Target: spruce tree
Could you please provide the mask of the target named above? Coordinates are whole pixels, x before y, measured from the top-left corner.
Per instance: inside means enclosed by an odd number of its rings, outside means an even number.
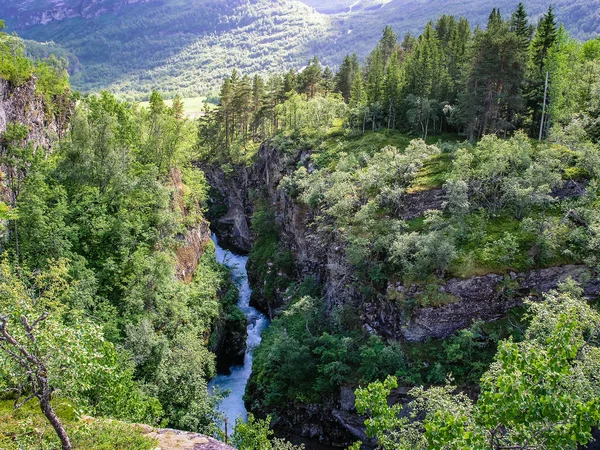
[[[385,81],[385,88],[384,92],[385,102],[387,106],[387,129],[395,128],[396,120],[396,115],[401,99],[401,91],[402,73],[398,53],[396,52],[392,54],[392,55],[388,64]]]
[[[366,90],[368,102],[371,104],[379,103],[382,99],[384,78],[384,66],[383,53],[381,45],[377,45],[374,51],[369,56],[367,64],[366,82]]]
[[[392,56],[397,50],[398,44],[398,36],[393,30],[390,26],[386,26],[383,32],[383,36],[380,42],[381,51],[382,59],[384,67],[386,67]]]
[[[335,91],[341,94],[345,101],[349,103],[354,75],[354,70],[352,59],[350,55],[346,55],[343,60],[339,70],[335,77]]]
[[[550,6],[547,13],[543,16],[539,23],[533,40],[530,47],[530,58],[527,79],[527,83],[524,95],[526,100],[526,104],[530,115],[530,134],[533,136],[537,135],[539,131],[543,107],[546,74],[547,69],[546,59],[551,48],[555,45],[557,37],[557,26],[552,6]]]
[[[522,52],[527,52],[531,42],[532,30],[528,22],[528,17],[523,3],[522,2],[518,4],[517,8],[512,15],[510,23],[510,29],[519,37],[519,50]]]
[[[330,69],[328,65],[323,71],[322,75],[321,84],[322,90],[326,93],[332,92],[334,90],[335,86],[335,82],[334,75],[331,69]]]
[[[299,77],[300,90],[307,95],[309,99],[314,97],[318,93],[321,86],[322,76],[322,71],[319,59],[315,56],[301,73]]]

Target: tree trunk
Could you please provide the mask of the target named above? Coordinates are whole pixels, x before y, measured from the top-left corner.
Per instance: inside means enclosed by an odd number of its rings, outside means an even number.
[[[63,450],[72,450],[70,440],[62,423],[56,414],[51,404],[51,398],[50,389],[48,385],[47,380],[45,377],[38,375],[37,378],[40,389],[39,394],[40,408],[54,429],[60,440],[61,444]]]

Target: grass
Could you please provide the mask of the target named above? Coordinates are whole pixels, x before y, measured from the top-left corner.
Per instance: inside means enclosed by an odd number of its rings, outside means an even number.
[[[184,108],[184,112],[187,118],[196,118],[202,116],[204,113],[205,103],[207,98],[204,96],[199,96],[197,97],[183,98]],[[149,108],[149,101],[139,103],[141,107]],[[165,100],[166,107],[172,107],[172,100]]]
[[[313,159],[318,167],[322,168],[330,166],[333,171],[339,159],[341,153],[356,154],[365,153],[371,156],[387,146],[393,146],[399,149],[405,149],[413,138],[394,130],[388,130],[373,132],[367,132],[361,135],[350,135],[341,133],[339,126],[333,128],[327,137],[313,153]]]
[[[519,272],[539,268],[556,266],[580,262],[567,254],[557,252],[541,265],[535,263],[528,253],[535,244],[536,236],[523,230],[521,221],[511,216],[505,215],[480,221],[475,212],[466,218],[469,228],[473,231],[459,249],[459,255],[450,268],[449,275],[461,278],[467,278],[485,275],[491,273],[505,274],[511,271]],[[486,258],[484,253],[486,248],[492,253],[495,247],[508,233],[514,237],[517,245],[513,257],[502,262],[497,258]],[[547,215],[561,217],[562,213],[558,210],[547,210]],[[534,218],[539,217],[539,212],[533,212],[528,216]]]
[[[410,188],[408,189],[408,193],[412,193],[434,189],[441,188],[446,181],[451,168],[452,160],[452,155],[449,153],[440,153],[429,158],[425,161],[423,166],[413,181]]]
[[[83,450],[152,450],[156,448],[156,441],[142,435],[142,431],[135,428],[129,424],[117,421],[96,419],[84,420],[79,420],[71,404],[63,400],[57,399],[54,403],[55,409],[66,429],[74,449]],[[53,429],[41,412],[37,400],[31,400],[18,410],[13,410],[13,400],[0,400],[0,450],[15,450],[41,448],[48,450],[60,449],[60,443]]]

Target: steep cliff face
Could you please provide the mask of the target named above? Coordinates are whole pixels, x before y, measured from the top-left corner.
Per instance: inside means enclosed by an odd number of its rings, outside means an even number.
[[[7,15],[11,20],[17,24],[17,29],[21,29],[36,25],[45,25],[51,22],[74,18],[90,19],[105,13],[116,13],[128,5],[132,4],[149,2],[154,0],[92,0],[74,1],[56,0],[36,1],[30,0],[23,2],[17,2],[5,6]]]
[[[60,104],[60,113],[49,113],[49,108],[43,96],[36,94],[36,79],[33,77],[21,86],[15,86],[7,80],[0,78],[0,135],[4,132],[9,123],[18,123],[28,126],[29,130],[27,141],[36,147],[41,147],[51,151],[58,138],[62,137],[67,130],[69,119],[74,109],[74,105],[70,99],[56,99]]]
[[[555,289],[560,282],[571,278],[583,285],[585,295],[592,297],[600,296],[600,280],[594,278],[586,266],[567,265],[518,273],[511,273],[507,276],[493,274],[465,279],[451,279],[439,287],[440,291],[453,297],[455,302],[435,307],[423,307],[406,310],[399,301],[383,300],[365,303],[363,317],[365,324],[379,334],[392,339],[402,338],[408,341],[424,341],[430,338],[438,339],[448,337],[458,330],[470,326],[474,320],[493,321],[504,317],[510,309],[522,305],[525,297]],[[388,286],[388,292],[399,294],[403,298],[414,298],[419,295],[420,287],[397,284]]]
[[[352,304],[361,307],[363,322],[368,329],[390,339],[404,339],[410,341],[422,341],[428,338],[445,338],[459,329],[467,327],[475,320],[493,321],[501,318],[511,309],[520,305],[528,295],[546,292],[569,277],[584,284],[587,296],[600,294],[600,285],[584,266],[568,266],[549,268],[522,273],[512,273],[506,276],[493,274],[467,279],[454,279],[443,281],[438,289],[454,300],[442,306],[405,308],[401,303],[391,300],[368,300],[360,291],[356,277],[345,256],[346,246],[335,234],[319,232],[313,225],[315,213],[279,186],[282,179],[301,166],[313,171],[309,161],[310,152],[285,153],[268,142],[261,146],[254,165],[247,167],[235,167],[228,176],[218,166],[202,166],[215,193],[214,202],[220,205],[221,217],[211,217],[211,223],[225,241],[234,248],[247,252],[251,250],[253,239],[250,224],[253,209],[253,199],[262,198],[274,209],[280,235],[280,247],[292,251],[299,281],[306,276],[312,276],[321,287],[328,305]],[[441,188],[406,195],[402,217],[406,221],[422,216],[429,209],[441,209],[446,195]],[[388,287],[388,297],[402,297],[406,300],[418,297],[423,287],[394,285]],[[560,199],[581,196],[585,187],[570,181],[553,195]],[[267,305],[257,294],[256,302],[261,309],[270,313],[285,302],[283,294],[276,305]],[[254,288],[260,293],[260,284]]]
[[[316,280],[330,310],[336,305],[352,305],[359,308],[362,323],[367,331],[388,339],[415,342],[448,337],[458,330],[469,327],[475,320],[492,321],[505,317],[510,310],[523,304],[524,299],[531,295],[538,297],[570,277],[581,283],[589,297],[600,295],[600,282],[585,266],[569,265],[501,275],[493,273],[466,279],[440,279],[438,288],[447,301],[439,306],[414,306],[425,287],[418,285],[391,284],[378,298],[367,298],[361,289],[353,268],[346,260],[346,244],[333,232],[324,232],[314,227],[316,211],[310,209],[286,189],[280,187],[283,178],[302,166],[311,173],[310,151],[287,153],[266,142],[261,146],[253,166],[235,168],[227,175],[217,166],[202,166],[213,189],[214,211],[220,211],[219,215],[211,218],[211,225],[235,248],[250,252],[255,238],[250,227],[250,219],[260,201],[272,208],[279,231],[279,246],[281,251],[288,250],[293,254],[297,281],[309,275]],[[354,409],[353,387],[349,387],[319,404],[290,404],[282,411],[278,411],[274,423],[278,432],[324,440],[329,444],[344,446],[359,439],[365,441],[364,419]],[[446,197],[442,188],[406,194],[401,218],[409,220],[422,216],[429,209],[441,209]],[[267,303],[260,295],[263,280],[255,277],[253,287],[257,293],[256,303],[264,312],[273,313],[285,306],[286,296],[281,292],[275,305]],[[553,193],[556,198],[568,198],[582,195],[584,187],[568,182],[562,190]],[[395,392],[394,402],[409,402],[406,389]],[[250,383],[249,400],[254,395]],[[253,411],[266,414],[273,411]]]

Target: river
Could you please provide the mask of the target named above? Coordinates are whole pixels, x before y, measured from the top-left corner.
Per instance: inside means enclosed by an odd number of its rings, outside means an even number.
[[[219,246],[217,237],[213,233],[212,238],[216,248],[216,261],[230,267],[232,279],[239,291],[238,305],[248,319],[247,334],[247,346],[243,365],[231,367],[229,375],[218,375],[209,383],[209,389],[217,388],[221,391],[230,390],[229,396],[222,400],[218,409],[223,412],[229,423],[228,434],[232,433],[235,420],[239,417],[247,421],[247,412],[243,399],[247,383],[252,372],[253,354],[254,349],[260,344],[263,331],[268,327],[269,322],[266,316],[250,305],[250,299],[252,291],[250,287],[246,268],[248,257],[235,254]]]

